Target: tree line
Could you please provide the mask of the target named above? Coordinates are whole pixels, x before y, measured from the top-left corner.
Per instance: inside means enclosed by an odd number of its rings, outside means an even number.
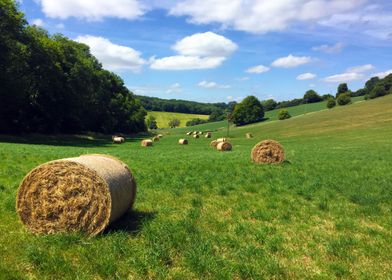
[[[59,34],[50,35],[44,29],[28,25],[23,13],[21,13],[15,1],[11,0],[0,0],[0,132],[5,133],[31,132],[46,133],[74,133],[88,131],[106,133],[120,132],[131,133],[145,131],[146,127],[144,119],[146,112],[141,103],[126,87],[120,77],[108,71],[104,70],[98,60],[91,54],[88,46],[71,40]]]

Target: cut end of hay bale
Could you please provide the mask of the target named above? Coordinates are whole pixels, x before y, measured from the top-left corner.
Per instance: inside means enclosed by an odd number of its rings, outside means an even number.
[[[141,146],[145,147],[149,147],[153,145],[153,141],[149,139],[146,139],[141,141]]]
[[[216,147],[217,150],[220,151],[231,151],[232,149],[232,145],[228,142],[219,142]]]
[[[179,142],[180,145],[187,145],[188,144],[188,140],[186,139],[180,139]]]
[[[253,138],[253,134],[251,133],[246,133],[246,138],[249,139]]]
[[[128,167],[116,158],[103,155],[87,155],[82,157],[57,160],[43,164],[32,170],[23,180],[19,187],[17,195],[16,208],[22,222],[31,232],[50,234],[64,232],[81,232],[93,236],[104,230],[108,224],[119,217],[133,205],[136,192],[136,185]]]
[[[253,149],[252,148],[251,157],[253,162],[261,164],[278,164],[283,162],[285,158],[285,154],[284,149],[282,145],[276,141],[272,140],[265,140],[255,145]]]

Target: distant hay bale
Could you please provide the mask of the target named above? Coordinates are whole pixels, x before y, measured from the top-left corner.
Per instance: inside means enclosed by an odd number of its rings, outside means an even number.
[[[157,142],[161,139],[157,136],[156,136],[152,138],[153,143],[154,142]]]
[[[217,141],[220,142],[226,142],[229,140],[226,138],[218,138]]]
[[[216,147],[217,150],[220,151],[231,151],[232,149],[232,145],[228,142],[219,142]]]
[[[193,131],[192,134],[193,135],[197,135],[199,133],[197,131]]]
[[[114,136],[116,137],[111,138],[113,139],[113,143],[117,144],[121,144],[125,142],[125,139],[122,137]]]
[[[214,140],[210,142],[210,146],[214,148],[216,148],[216,147],[219,142],[216,140]]]
[[[180,139],[179,142],[180,145],[187,145],[188,144],[188,140],[186,139]]]
[[[162,134],[158,134],[157,136],[159,139],[163,138],[163,135]]]
[[[197,134],[193,135],[194,139],[195,137],[196,139],[200,137],[199,134]]]
[[[211,132],[208,132],[205,134],[205,138],[211,138],[212,137],[212,133]]]
[[[252,148],[251,157],[253,162],[257,163],[272,164],[276,164],[281,163],[283,162],[285,158],[285,154],[283,146],[277,142],[273,140],[265,140],[255,145],[253,149]]]
[[[198,131],[198,135],[203,135],[203,132],[202,131]]]
[[[192,136],[192,132],[187,132],[186,135],[190,136],[191,134]]]
[[[149,139],[146,139],[141,141],[141,146],[146,147],[152,146],[153,145],[153,141]]]
[[[253,134],[251,133],[246,133],[246,138],[249,139],[253,138]]]
[[[17,192],[16,209],[22,222],[31,232],[36,233],[50,234],[62,232],[82,232],[88,235],[93,236],[103,231],[109,224],[117,219],[133,206],[136,194],[136,183],[129,168],[122,162],[116,158],[104,155],[84,155],[79,157],[56,160],[41,165],[32,170],[22,181]]]

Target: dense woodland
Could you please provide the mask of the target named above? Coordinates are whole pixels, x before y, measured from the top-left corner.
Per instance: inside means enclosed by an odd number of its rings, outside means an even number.
[[[29,26],[13,0],[0,0],[0,132],[12,133],[25,132],[54,133],[71,133],[87,131],[110,133],[118,131],[132,133],[146,130],[144,119],[146,112],[141,104],[125,86],[120,77],[104,69],[95,57],[91,55],[89,49],[86,45],[78,43],[58,34],[51,36],[44,30],[35,26]]]

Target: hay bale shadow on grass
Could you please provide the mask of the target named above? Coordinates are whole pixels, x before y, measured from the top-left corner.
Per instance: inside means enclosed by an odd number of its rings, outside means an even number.
[[[126,212],[123,216],[116,221],[111,224],[104,230],[103,235],[107,235],[116,232],[124,232],[133,235],[135,235],[140,232],[144,224],[153,220],[156,216],[156,212],[152,212],[138,211],[131,210]]]

